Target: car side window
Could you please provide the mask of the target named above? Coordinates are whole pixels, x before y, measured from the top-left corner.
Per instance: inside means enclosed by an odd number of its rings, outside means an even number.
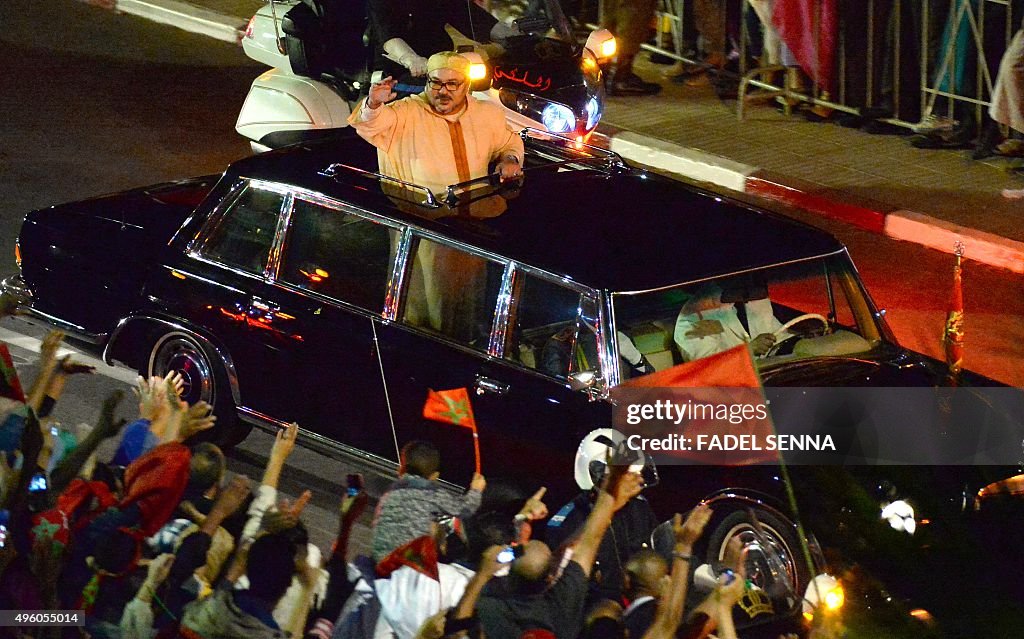
[[[483,351],[487,348],[505,264],[424,238],[418,238],[409,257],[412,263],[409,273],[401,319],[407,324],[439,333],[457,342]]]
[[[230,208],[218,219],[216,227],[209,233],[202,249],[202,256],[248,272],[260,274],[264,271],[275,234],[284,199],[282,194],[249,186],[244,190]]]
[[[290,228],[283,253],[279,276],[281,281],[377,312],[383,310],[390,271],[392,247],[397,246],[400,232],[396,229],[367,218],[296,198],[293,207]]]
[[[559,378],[565,378],[572,372],[599,369],[596,338],[591,326],[581,319],[581,303],[585,300],[579,292],[547,279],[529,274],[520,275],[518,300],[514,313],[515,320],[511,332],[511,342],[505,357],[531,368]]]

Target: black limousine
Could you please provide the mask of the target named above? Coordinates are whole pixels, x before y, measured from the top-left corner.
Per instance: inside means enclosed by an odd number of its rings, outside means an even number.
[[[482,179],[437,193],[377,175],[375,150],[350,133],[300,144],[237,161],[224,174],[162,184],[35,211],[26,215],[17,246],[21,277],[5,281],[5,289],[21,293],[31,314],[102,350],[104,361],[122,363],[147,375],[179,370],[187,382],[186,400],[211,402],[218,417],[216,437],[225,446],[240,442],[253,424],[273,428],[297,420],[308,443],[395,470],[399,445],[414,438],[440,442],[447,478],[468,480],[472,446],[464,431],[421,419],[427,389],[470,388],[485,472],[552,486],[571,484],[573,453],[586,433],[611,422],[610,390],[631,376],[698,358],[714,350],[696,343],[688,327],[708,295],[720,302],[765,300],[778,340],[755,360],[765,386],[935,386],[948,372],[939,363],[899,346],[861,282],[844,245],[826,232],[633,167],[604,149],[574,147],[549,136],[528,137],[524,183],[501,186]],[[756,557],[771,545],[774,559],[753,568],[763,574],[782,566],[796,592],[803,592],[811,576],[798,553],[793,517],[780,499],[779,476],[773,468],[665,468],[655,505],[682,511],[704,498],[717,507],[707,558],[716,559],[730,536],[744,536]],[[871,492],[858,488],[859,505]],[[887,528],[875,512],[874,525]]]

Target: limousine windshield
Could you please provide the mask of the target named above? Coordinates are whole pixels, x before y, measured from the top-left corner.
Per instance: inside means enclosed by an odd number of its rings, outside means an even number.
[[[884,332],[851,264],[845,251],[833,255],[728,275],[653,291],[612,294],[616,329],[628,335],[657,371],[676,364],[700,359],[749,341],[760,369],[782,362],[801,358],[855,355],[870,352],[883,338]],[[630,374],[622,370],[619,377],[626,379]]]

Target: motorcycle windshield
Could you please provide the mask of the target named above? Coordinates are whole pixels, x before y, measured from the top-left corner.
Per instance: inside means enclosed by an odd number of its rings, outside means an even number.
[[[570,23],[564,13],[558,0],[530,0],[529,4],[521,17],[513,21],[516,31],[522,35],[532,35],[541,36],[569,43],[575,43]]]

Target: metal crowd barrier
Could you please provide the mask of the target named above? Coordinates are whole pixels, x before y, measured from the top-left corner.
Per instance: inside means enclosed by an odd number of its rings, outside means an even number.
[[[905,20],[913,20],[916,8],[922,14],[918,26],[920,55],[919,104],[922,119],[935,110],[939,97],[946,100],[946,110],[951,117],[956,102],[973,105],[978,122],[990,102],[998,58],[993,62],[991,47],[998,46],[1002,55],[1018,27],[1020,0],[880,0],[864,0],[863,24],[850,24],[851,17],[840,9],[836,60],[837,91],[826,97],[812,84],[809,91],[794,90],[797,69],[778,64],[751,67],[748,63],[752,35],[748,29],[748,12],[753,11],[748,1],[743,0],[739,42],[733,42],[739,51],[739,86],[738,118],[743,121],[750,87],[764,89],[770,96],[782,96],[787,111],[800,102],[858,115],[864,110],[879,106],[883,87],[891,90],[893,116],[879,121],[908,128],[918,125],[898,118],[904,106],[905,79],[901,77],[904,48]],[[643,49],[680,62],[699,64],[689,53],[685,36],[687,0],[660,0],[656,15],[657,32],[654,39],[642,45]],[[976,56],[975,80],[970,91],[952,91],[958,84],[956,61],[961,31],[966,29]],[[935,5],[949,17],[938,28],[949,33],[946,46],[933,55],[931,51]],[[863,67],[863,84],[856,92],[863,99],[855,101],[851,95],[850,70]],[[988,20],[1000,20],[1005,37],[998,43],[986,43],[985,31],[1001,25],[989,25]],[[865,32],[865,45],[862,50],[847,42],[847,34]],[[810,26],[817,32],[821,14],[816,13]],[[988,5],[1000,5],[1005,8],[997,12],[987,11]],[[876,20],[890,10],[889,19],[876,24]],[[891,60],[880,73],[879,60]],[[599,12],[603,11],[603,2],[599,2]]]

